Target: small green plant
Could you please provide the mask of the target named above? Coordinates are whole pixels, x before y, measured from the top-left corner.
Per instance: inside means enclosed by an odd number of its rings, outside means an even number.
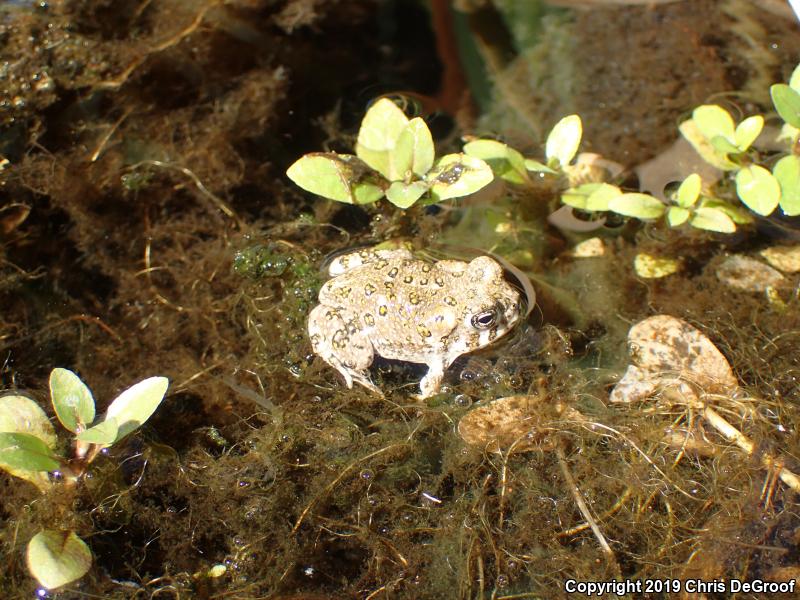
[[[781,137],[787,140],[794,146],[800,138],[800,65],[793,71],[788,84],[775,84],[771,86],[770,91],[771,97],[776,110],[785,123]]]
[[[494,140],[480,139],[471,141],[464,146],[464,150],[467,155],[482,159],[491,167],[497,177],[515,184],[529,184],[531,180],[528,171],[557,176],[566,176],[579,147],[582,135],[582,123],[579,115],[570,115],[560,120],[553,128],[547,138],[545,149],[546,162],[544,163],[525,157],[518,151],[503,143]]]
[[[702,105],[693,110],[692,117],[681,124],[679,130],[705,161],[727,174],[718,182],[703,182],[697,173],[691,173],[669,197],[666,203],[650,194],[624,191],[611,183],[595,180],[579,183],[580,168],[572,162],[581,143],[582,127],[579,115],[570,115],[557,123],[548,136],[545,149],[545,161],[541,162],[525,157],[515,149],[495,140],[479,139],[469,142],[464,149],[467,154],[480,158],[490,165],[496,176],[513,184],[526,185],[531,183],[531,171],[542,177],[553,177],[561,189],[560,198],[563,203],[579,210],[594,213],[610,212],[643,220],[664,218],[667,226],[676,227],[687,224],[696,228],[725,233],[735,232],[736,226],[754,222],[753,213],[764,217],[779,208],[787,217],[800,214],[800,69],[798,64],[788,83],[771,86],[771,95],[777,112],[785,122],[779,140],[787,143],[787,153],[762,156],[752,147],[764,128],[764,118],[760,115],[749,116],[737,124],[728,111],[717,105]]]
[[[65,428],[74,434],[72,459],[56,453],[57,439],[52,424],[38,404],[26,396],[11,394],[0,397],[0,467],[15,476],[31,482],[44,492],[51,492],[55,483],[47,474],[59,473],[64,485],[73,486],[80,480],[89,465],[103,449],[113,445],[145,423],[161,403],[167,391],[168,381],[165,377],[152,377],[139,382],[121,393],[109,406],[105,414],[96,420],[94,399],[89,389],[74,372],[58,367],[51,372],[49,383],[51,399],[57,418]],[[91,566],[92,558],[89,548],[73,531],[45,529],[31,539],[27,548],[27,562],[30,573],[47,589],[57,588],[82,577]]]
[[[613,212],[621,215],[643,219],[653,219],[663,216],[667,210],[667,206],[655,197],[641,193],[627,193],[617,186],[603,182],[589,182],[571,186],[570,181],[580,174],[580,165],[573,163],[582,139],[582,123],[579,115],[569,115],[558,122],[548,135],[545,146],[545,161],[541,162],[525,157],[515,149],[495,140],[478,139],[467,144],[464,149],[467,154],[482,158],[491,166],[497,176],[511,183],[524,185],[532,182],[529,172],[538,173],[540,177],[553,177],[562,186],[561,201],[565,204],[587,212]]]
[[[800,159],[791,152],[773,163],[772,171],[759,164],[761,157],[750,148],[762,130],[764,121],[761,115],[750,116],[734,127],[734,118],[723,108],[716,105],[705,105],[695,109],[691,118],[680,125],[680,131],[706,162],[733,175],[738,199],[754,213],[764,216],[771,214],[779,206],[784,214],[791,216],[800,214]],[[777,108],[790,93],[800,98],[800,94],[787,85],[772,86]],[[778,110],[779,114],[789,113],[785,107]],[[787,88],[788,93],[774,91]]]
[[[746,118],[737,125],[728,111],[718,105],[704,105],[693,110],[692,118],[680,124],[680,131],[706,162],[732,175],[738,200],[754,213],[763,216],[769,215],[779,207],[786,216],[800,215],[800,157],[796,154],[800,123],[800,64],[791,75],[789,84],[774,84],[770,90],[777,113],[785,121],[778,141],[788,142],[786,152],[762,156],[751,147],[763,130],[764,119],[760,114]],[[713,198],[714,205],[724,210],[731,208],[735,198]],[[746,214],[739,211],[734,215],[728,209],[727,214],[737,223],[746,222]],[[766,167],[772,163],[771,170]]]
[[[356,154],[320,153],[305,154],[288,168],[287,175],[294,183],[307,191],[335,201],[352,204],[370,204],[384,197],[397,207],[405,209],[422,200],[429,203],[466,196],[486,186],[494,177],[492,170],[482,159],[464,153],[448,154],[437,159],[431,134],[424,120],[418,117],[409,120],[400,108],[388,98],[381,98],[370,107],[362,121],[355,149]]]

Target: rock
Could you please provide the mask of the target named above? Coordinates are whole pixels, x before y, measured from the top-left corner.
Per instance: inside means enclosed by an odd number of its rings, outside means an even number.
[[[591,258],[600,257],[605,254],[605,246],[601,238],[597,237],[592,237],[577,244],[572,250],[571,255],[576,258]]]
[[[771,266],[785,273],[795,273],[800,272],[800,246],[774,246],[761,251],[760,254]]]
[[[769,288],[773,288],[785,282],[784,276],[778,271],[768,265],[749,257],[741,255],[734,255],[729,257],[717,268],[716,273],[718,279],[729,286],[742,291],[764,292]]]

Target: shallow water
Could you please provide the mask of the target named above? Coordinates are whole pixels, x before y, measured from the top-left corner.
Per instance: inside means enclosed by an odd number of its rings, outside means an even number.
[[[489,135],[541,159],[545,135],[561,116],[578,112],[584,122],[583,148],[623,165],[626,190],[671,176],[636,168],[665,154],[695,105],[720,101],[737,117],[770,111],[769,84],[788,80],[800,48],[797,23],[736,0],[679,2],[659,6],[544,10],[532,3],[495,2],[493,10],[449,17],[444,2],[431,2],[431,14],[414,2],[159,2],[17,4],[0,26],[3,57],[0,72],[0,153],[9,160],[1,172],[3,387],[28,391],[50,416],[47,377],[56,365],[77,371],[92,389],[100,412],[121,390],[150,375],[170,378],[168,397],[143,429],[93,462],[88,477],[69,494],[58,483],[47,493],[2,473],[3,598],[31,598],[38,587],[24,567],[26,542],[42,527],[76,531],[95,556],[89,573],[56,597],[353,598],[566,598],[565,581],[766,579],[788,583],[798,577],[796,501],[780,470],[798,471],[798,275],[765,292],[735,290],[717,276],[729,253],[759,258],[762,249],[797,238],[797,219],[770,219],[725,235],[617,219],[588,232],[563,231],[546,220],[560,202],[549,186],[493,188],[465,201],[401,212],[385,201],[365,208],[328,202],[294,188],[283,172],[299,155],[314,151],[351,152],[360,119],[372,99],[383,94],[407,98],[406,108],[427,118],[440,154],[460,149],[459,134]],[[423,403],[414,398],[423,368],[379,359],[370,371],[386,397],[345,388],[337,373],[312,356],[305,323],[323,278],[319,268],[328,253],[389,239],[406,239],[420,252],[459,255],[464,247],[501,256],[532,281],[538,305],[514,332],[481,352],[461,356],[447,372],[443,393]],[[665,393],[628,405],[610,404],[609,394],[630,363],[627,335],[631,325],[656,313],[682,318],[708,337],[729,363],[740,388],[705,400],[755,445],[749,454],[716,429],[704,409]],[[510,415],[525,426],[502,448],[468,444],[458,433],[461,418],[482,408],[492,415],[485,428],[505,427],[492,400],[521,396]],[[633,260],[641,253],[680,259],[679,271],[659,280],[636,275]],[[599,236],[604,255],[576,258],[575,245]],[[668,597],[656,590],[629,593],[630,598]],[[717,588],[707,598],[730,597]],[[70,451],[62,428],[61,450]]]

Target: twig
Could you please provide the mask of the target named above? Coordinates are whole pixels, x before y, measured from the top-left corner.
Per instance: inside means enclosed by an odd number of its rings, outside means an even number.
[[[756,446],[742,433],[727,421],[711,407],[703,405],[700,401],[696,401],[702,406],[702,413],[706,420],[719,432],[725,437],[733,442],[749,456],[753,455]],[[800,493],[800,478],[791,471],[781,466],[778,471],[778,475],[782,481],[796,492]],[[763,453],[760,462],[768,471],[784,463],[783,461],[767,453]]]
[[[121,125],[131,113],[132,109],[128,108],[123,114],[110,128],[108,132],[102,137],[97,147],[90,157],[90,162],[94,162],[99,158],[108,142]]]
[[[128,168],[132,171],[141,166],[148,165],[166,169],[177,170],[191,179],[199,191],[215,205],[220,211],[233,220],[239,228],[243,228],[244,224],[234,210],[223,200],[214,194],[208,189],[194,172],[187,168],[179,165],[156,160],[146,160],[135,164]]]
[[[562,445],[560,444],[556,446],[556,454],[563,478],[585,520],[589,525],[599,543],[602,550],[614,571],[617,578],[621,579],[621,571],[615,555],[588,508],[573,477],[572,476],[568,466]]]

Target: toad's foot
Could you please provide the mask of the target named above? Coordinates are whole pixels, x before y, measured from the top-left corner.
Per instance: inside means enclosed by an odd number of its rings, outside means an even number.
[[[426,399],[438,393],[444,378],[444,374],[445,366],[440,363],[435,364],[430,364],[428,372],[420,382],[420,389],[421,393],[415,397],[420,400]]]
[[[344,364],[335,356],[322,356],[328,364],[336,369],[342,376],[348,389],[352,389],[355,382],[379,396],[384,397],[383,393],[371,380],[367,371],[355,369],[349,366],[351,363]]]

